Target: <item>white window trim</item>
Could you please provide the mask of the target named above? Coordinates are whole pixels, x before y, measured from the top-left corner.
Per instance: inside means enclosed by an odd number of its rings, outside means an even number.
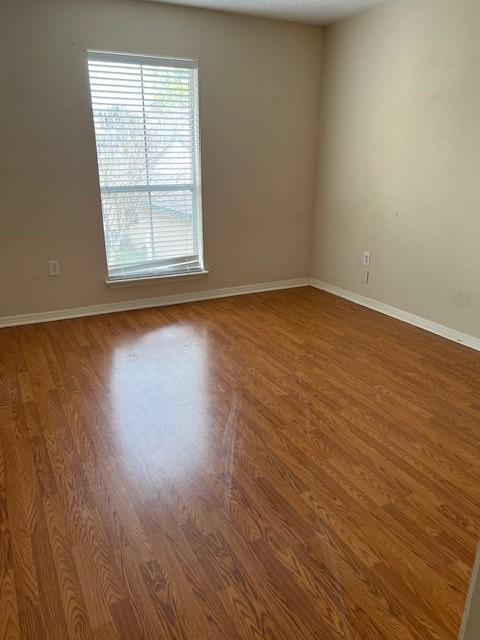
[[[116,62],[120,61],[138,64],[163,65],[175,68],[192,69],[196,70],[196,94],[197,100],[194,115],[196,122],[195,156],[196,154],[195,171],[202,173],[201,148],[200,107],[199,82],[199,59],[188,59],[159,56],[150,56],[119,52],[110,52],[98,50],[87,50],[87,60],[107,61]],[[106,274],[105,285],[114,288],[153,284],[164,281],[174,280],[193,279],[209,275],[210,271],[205,268],[204,257],[203,199],[202,194],[202,179],[200,178],[195,189],[195,194],[197,202],[197,233],[200,237],[200,241],[198,253],[200,268],[163,274],[156,273],[143,276],[122,277],[114,278],[110,277],[107,260],[106,263]],[[167,191],[174,188],[179,189],[192,190],[191,185],[180,185],[173,187],[166,185],[150,185],[147,190]],[[114,191],[115,187],[100,188],[105,191],[109,190]],[[125,192],[125,186],[120,189]]]
[[[164,275],[146,276],[134,278],[123,278],[109,279],[108,276],[104,283],[111,288],[119,288],[135,286],[140,286],[157,284],[168,281],[177,280],[188,280],[201,278],[209,275],[210,271],[206,269],[200,270],[202,271],[183,272]]]

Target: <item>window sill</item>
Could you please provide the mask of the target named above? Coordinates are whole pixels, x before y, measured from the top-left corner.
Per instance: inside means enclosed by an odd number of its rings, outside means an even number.
[[[195,279],[203,277],[211,273],[207,270],[203,270],[190,273],[175,273],[164,275],[139,277],[120,279],[109,279],[105,280],[105,284],[109,287],[114,288],[118,288],[134,286],[142,286],[154,284],[158,284],[160,282]]]

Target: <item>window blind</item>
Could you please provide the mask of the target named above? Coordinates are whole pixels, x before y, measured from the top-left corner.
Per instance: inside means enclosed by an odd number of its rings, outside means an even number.
[[[201,271],[203,267],[201,223],[201,188],[199,154],[197,64],[191,61],[89,52],[88,64],[98,163],[108,274],[110,279],[149,277],[174,273]]]

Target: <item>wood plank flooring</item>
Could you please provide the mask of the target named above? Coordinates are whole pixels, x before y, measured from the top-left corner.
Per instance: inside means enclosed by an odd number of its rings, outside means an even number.
[[[480,529],[480,354],[314,289],[306,288],[0,330],[0,640],[65,640],[174,639],[203,640],[454,640],[458,631]]]

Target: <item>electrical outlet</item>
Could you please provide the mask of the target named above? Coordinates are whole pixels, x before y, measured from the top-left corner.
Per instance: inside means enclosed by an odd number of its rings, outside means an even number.
[[[60,264],[58,259],[52,259],[54,260],[49,260],[48,265],[49,263],[49,272],[50,276],[59,276],[60,274]]]
[[[362,283],[365,284],[369,284],[370,272],[369,270],[365,270],[362,276]]]
[[[363,256],[363,265],[366,266],[370,266],[371,260],[371,255],[369,251],[364,251]]]

